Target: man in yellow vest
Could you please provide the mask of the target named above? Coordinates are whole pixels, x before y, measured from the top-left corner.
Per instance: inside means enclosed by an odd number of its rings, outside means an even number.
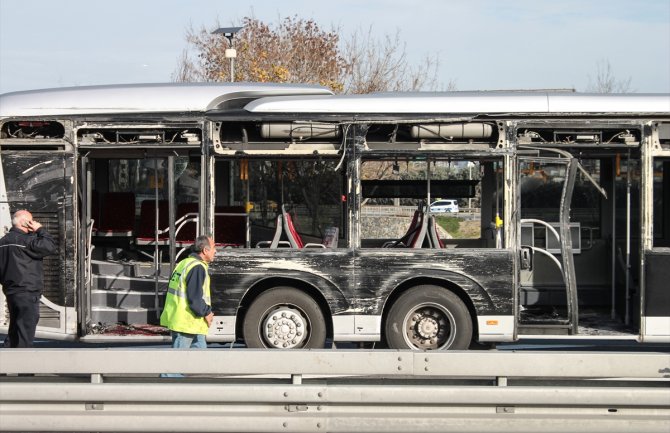
[[[171,330],[172,342],[172,347],[177,349],[198,348],[206,348],[206,336],[211,325],[214,315],[211,307],[210,280],[208,273],[208,265],[213,259],[216,253],[216,248],[211,237],[207,236],[198,236],[192,248],[194,252],[177,264],[172,274],[168,287],[163,311],[159,323]]]

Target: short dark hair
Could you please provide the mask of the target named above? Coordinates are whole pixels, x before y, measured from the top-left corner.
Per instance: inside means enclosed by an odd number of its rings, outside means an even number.
[[[205,247],[209,247],[210,245],[210,236],[206,235],[201,235],[196,238],[194,244],[192,248],[194,252],[199,253],[203,251]]]

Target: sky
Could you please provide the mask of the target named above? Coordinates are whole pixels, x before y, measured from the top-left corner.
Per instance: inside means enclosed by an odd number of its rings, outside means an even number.
[[[609,63],[617,80],[631,80],[631,91],[670,93],[670,0],[337,0],[333,1],[299,0],[0,0],[0,93],[41,88],[105,84],[169,82],[183,51],[189,46],[184,38],[188,27],[209,29],[240,25],[244,16],[252,16],[270,24],[289,16],[313,19],[324,29],[336,29],[344,39],[356,31],[370,31],[380,39],[400,31],[400,39],[405,42],[409,61],[418,66],[427,56],[439,62],[438,87],[445,88],[452,81],[458,90],[542,89],[571,88],[584,92],[596,76],[598,63]]]

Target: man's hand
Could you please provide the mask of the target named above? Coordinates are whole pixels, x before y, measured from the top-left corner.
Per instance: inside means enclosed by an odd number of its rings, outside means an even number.
[[[30,232],[35,232],[41,227],[42,227],[41,223],[38,222],[34,220],[31,220],[27,222],[26,225]]]
[[[213,312],[211,312],[206,316],[204,318],[208,325],[208,327],[212,327],[211,326],[213,319],[214,315]]]

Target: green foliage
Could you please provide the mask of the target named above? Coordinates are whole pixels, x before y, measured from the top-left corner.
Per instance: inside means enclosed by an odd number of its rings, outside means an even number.
[[[436,220],[437,224],[451,235],[455,239],[479,239],[481,235],[481,221],[478,219],[468,219],[451,216],[440,216],[436,215]]]
[[[460,227],[461,219],[456,217],[448,216],[436,216],[436,220],[437,224],[445,230],[455,238],[459,238]]]

